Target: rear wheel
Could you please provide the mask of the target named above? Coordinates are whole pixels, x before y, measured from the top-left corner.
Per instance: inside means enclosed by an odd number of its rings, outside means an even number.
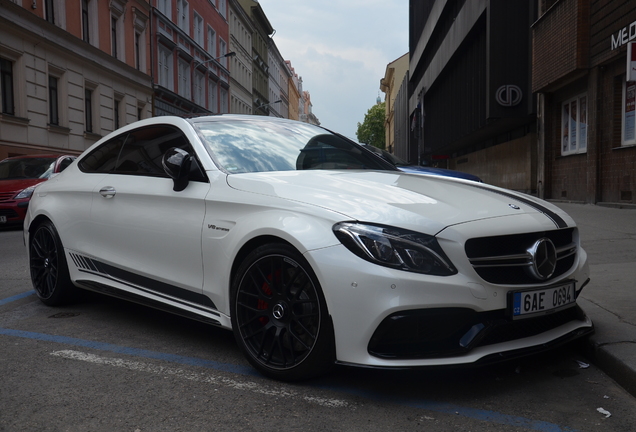
[[[70,279],[69,272],[61,241],[55,227],[49,220],[38,226],[29,237],[30,272],[32,283],[37,295],[41,301],[48,305],[54,306],[66,303],[70,300],[74,289]]]
[[[306,260],[293,247],[283,244],[272,244],[260,247],[253,251],[240,266],[231,291],[233,330],[238,344],[252,365],[265,375],[282,380],[291,381],[312,378],[327,371],[334,364],[333,331],[322,291],[315,275]]]

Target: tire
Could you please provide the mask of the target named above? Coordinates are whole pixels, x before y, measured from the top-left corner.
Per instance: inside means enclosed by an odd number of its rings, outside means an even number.
[[[33,286],[37,295],[42,302],[51,306],[58,306],[70,302],[75,290],[70,279],[69,270],[60,238],[53,224],[49,220],[39,224],[29,237],[30,274]]]
[[[239,267],[231,290],[232,324],[235,339],[250,363],[263,375],[283,381],[294,381],[312,378],[327,372],[334,365],[335,355],[333,331],[325,300],[316,276],[306,260],[291,246],[284,244],[270,244],[259,247],[249,254]]]

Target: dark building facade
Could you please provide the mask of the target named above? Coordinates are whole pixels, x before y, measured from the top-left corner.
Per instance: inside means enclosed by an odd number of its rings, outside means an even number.
[[[410,0],[410,63],[409,68],[410,162],[420,162],[435,164],[478,175],[489,183],[526,192],[536,192],[536,102],[531,90],[531,25],[536,19],[536,0]]]
[[[636,186],[636,126],[635,121],[636,89],[636,76],[628,77],[628,70],[636,65],[627,64],[628,45],[636,42],[636,3],[632,0],[601,0],[593,2],[586,0],[541,0],[539,4],[539,18],[533,26],[533,91],[538,94],[538,153],[543,163],[538,172],[539,181],[544,185],[544,196],[548,198],[593,203],[609,203],[620,206],[632,206],[636,203],[634,193]]]

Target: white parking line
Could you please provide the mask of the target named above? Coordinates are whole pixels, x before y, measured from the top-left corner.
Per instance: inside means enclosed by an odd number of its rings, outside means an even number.
[[[350,405],[347,401],[340,399],[325,398],[313,396],[302,396],[295,392],[281,388],[269,387],[253,382],[246,381],[246,382],[204,373],[191,372],[183,369],[156,365],[142,362],[125,360],[118,358],[110,358],[73,350],[63,350],[50,353],[51,355],[68,359],[83,361],[96,364],[119,367],[131,370],[156,374],[166,376],[173,376],[197,382],[213,384],[226,387],[237,390],[247,391],[270,396],[296,399],[330,408],[348,408]]]

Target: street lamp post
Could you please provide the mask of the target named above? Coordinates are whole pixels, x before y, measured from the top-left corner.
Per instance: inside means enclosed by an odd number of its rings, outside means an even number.
[[[260,109],[277,103],[281,103],[282,101],[283,100],[279,100],[269,103],[260,105],[256,107],[256,109]]]
[[[236,55],[236,52],[232,51],[221,56],[207,60],[203,62],[199,62],[198,60],[194,60],[198,62],[197,63],[195,67],[197,67],[200,65],[204,65],[208,63],[213,61],[217,61],[220,59],[225,58],[232,57]]]

